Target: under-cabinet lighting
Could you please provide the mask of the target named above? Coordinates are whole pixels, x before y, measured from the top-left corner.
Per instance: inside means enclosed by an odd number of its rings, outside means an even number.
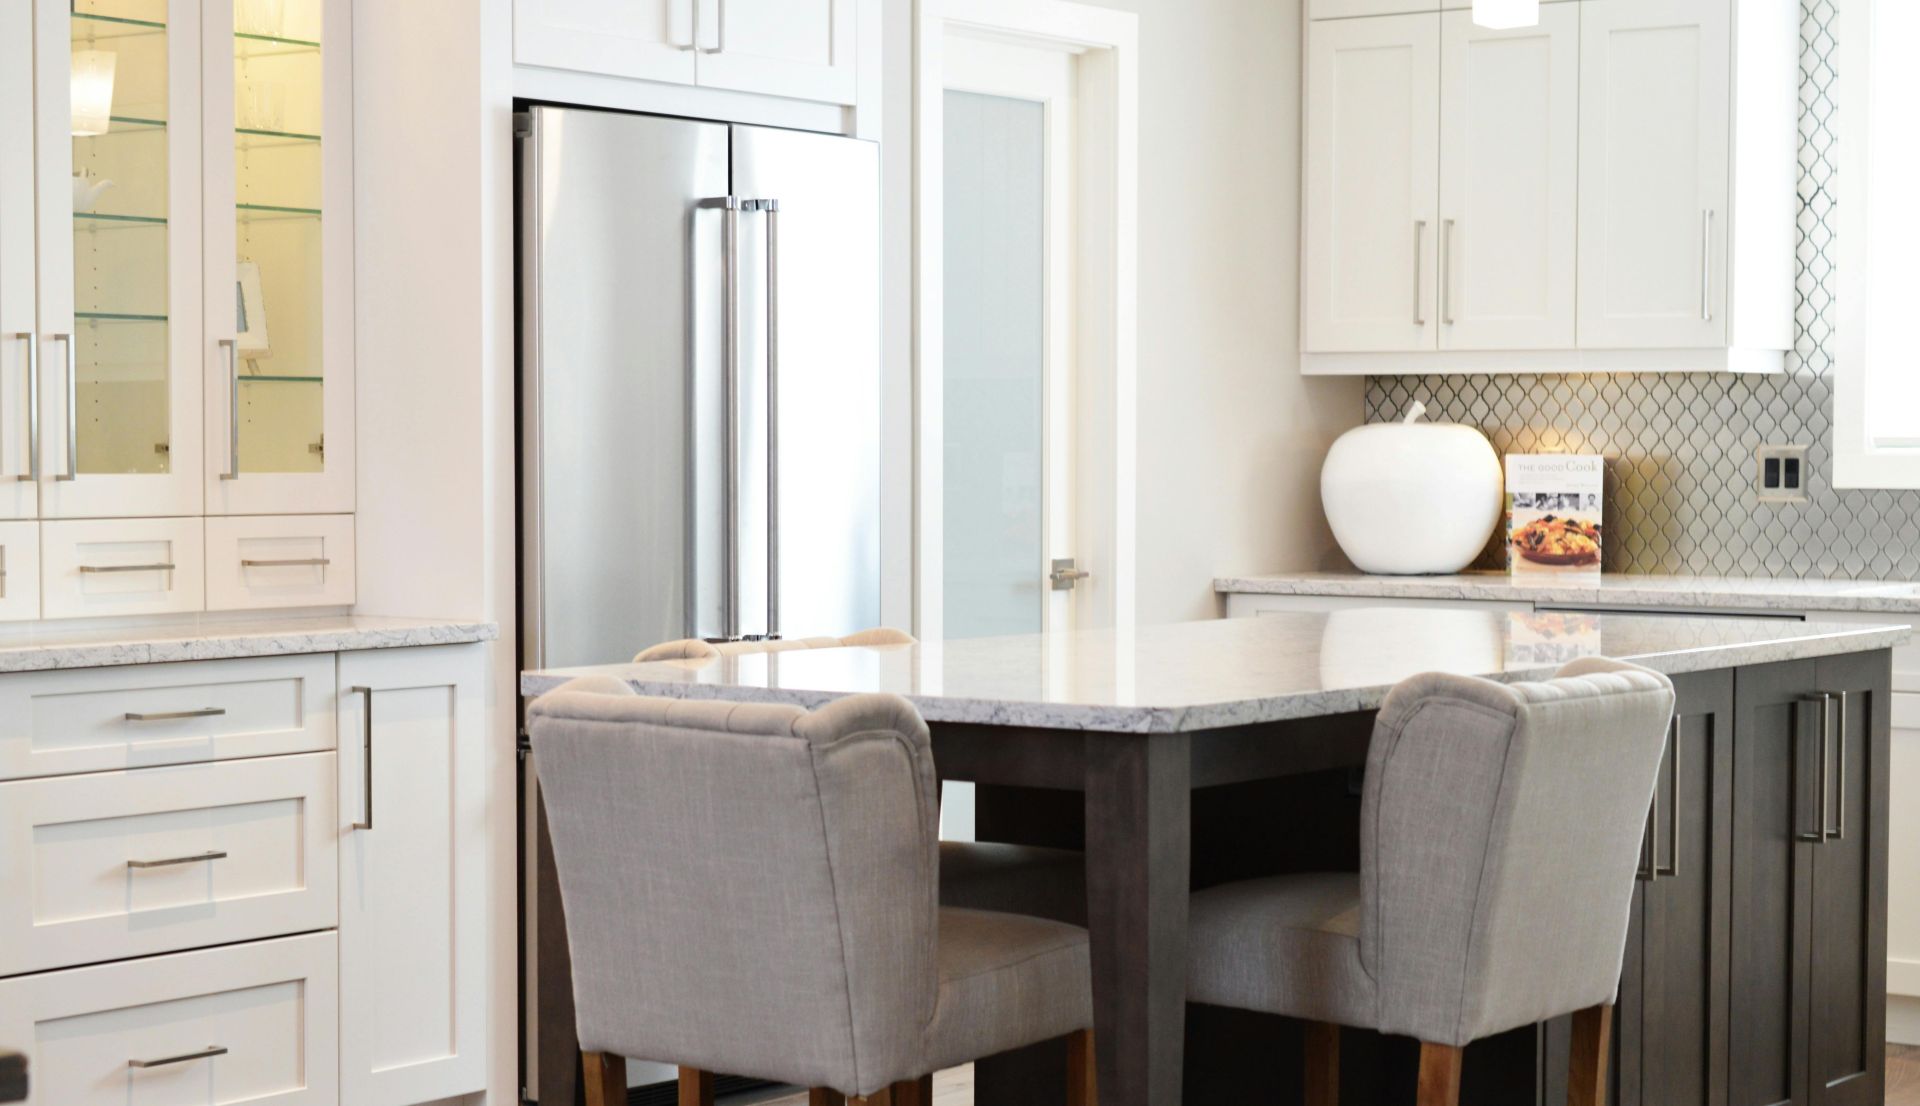
[[[1475,24],[1484,28],[1499,30],[1537,26],[1540,21],[1540,0],[1473,0],[1472,19]]]
[[[94,136],[106,134],[110,128],[117,54],[111,51],[83,50],[71,54],[71,132],[73,136]]]

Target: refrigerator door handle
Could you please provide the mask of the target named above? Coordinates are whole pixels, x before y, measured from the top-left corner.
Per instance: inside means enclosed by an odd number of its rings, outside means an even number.
[[[729,640],[740,637],[740,595],[739,558],[742,547],[738,504],[740,491],[739,454],[741,443],[740,421],[739,308],[739,214],[742,204],[737,196],[724,197],[724,256],[723,279],[724,346],[723,350],[724,462],[723,490],[725,583],[722,632]]]
[[[779,393],[778,258],[780,202],[776,199],[763,199],[759,205],[766,218],[767,383],[765,396],[768,446],[767,501],[767,638],[780,638],[779,618],[779,474],[778,401]]]

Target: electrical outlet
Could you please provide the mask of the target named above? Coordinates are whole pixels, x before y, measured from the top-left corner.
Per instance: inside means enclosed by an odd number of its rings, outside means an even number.
[[[1804,445],[1787,445],[1783,446],[1761,446],[1757,452],[1756,493],[1760,503],[1803,503],[1808,501],[1807,483],[1809,474],[1808,447]]]

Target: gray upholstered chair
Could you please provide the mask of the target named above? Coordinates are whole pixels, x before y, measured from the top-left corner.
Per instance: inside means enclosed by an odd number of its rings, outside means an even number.
[[[625,1102],[624,1056],[681,1065],[681,1103],[711,1103],[711,1072],[722,1071],[814,1087],[813,1101],[929,1106],[933,1071],[1052,1038],[1067,1037],[1071,1106],[1093,1103],[1089,939],[1082,928],[1034,917],[938,907],[935,780],[927,728],[910,703],[895,696],[855,695],[810,712],[797,707],[641,698],[619,680],[601,677],[574,681],[529,706],[529,731],[546,802],[573,960],[577,1021],[592,1106]]]
[[[1604,1099],[1606,1054],[1643,831],[1674,703],[1671,682],[1659,674],[1605,659],[1570,664],[1552,681],[1509,685],[1450,675],[1422,675],[1395,687],[1378,716],[1369,752],[1362,802],[1360,872],[1280,876],[1218,886],[1193,896],[1189,934],[1189,997],[1192,1001],[1280,1014],[1308,1021],[1307,1096],[1308,1106],[1333,1106],[1338,1100],[1338,1025],[1413,1037],[1422,1042],[1419,1091],[1421,1106],[1451,1106],[1458,1101],[1461,1048],[1475,1039],[1574,1012],[1571,1102],[1596,1106]]]
[[[940,901],[942,905],[1027,914],[1083,925],[1086,919],[1084,854],[1073,850],[1004,843],[943,841],[940,846]],[[690,639],[660,643],[635,654],[634,663],[673,661],[701,665],[723,656],[856,646],[915,645],[916,638],[902,631],[881,626],[847,636],[720,642]]]

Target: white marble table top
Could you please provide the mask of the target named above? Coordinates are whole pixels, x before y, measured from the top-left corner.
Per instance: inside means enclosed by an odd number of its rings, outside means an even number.
[[[496,624],[489,622],[344,615],[339,616],[273,616],[257,618],[209,617],[136,626],[74,628],[70,625],[54,628],[29,624],[0,629],[0,673],[276,655],[304,654],[491,641],[499,635]]]
[[[811,707],[857,691],[903,694],[931,721],[1139,733],[1189,731],[1375,709],[1393,684],[1416,673],[1440,670],[1510,681],[1545,678],[1564,662],[1585,655],[1612,655],[1672,674],[1893,647],[1910,637],[1905,625],[1840,625],[1771,620],[1499,612],[1428,608],[1377,608],[1172,624],[1124,632],[1090,631],[878,647],[852,647],[645,664],[620,664],[522,673],[521,693],[538,696],[579,675],[596,674],[622,678],[642,694],[796,704]]]
[[[1516,580],[1503,572],[1475,572],[1443,576],[1384,576],[1353,572],[1303,572],[1216,578],[1214,588],[1219,594],[1264,594],[1378,598],[1479,600],[1662,609],[1814,612],[1843,611],[1920,614],[1920,582],[1615,574],[1573,579]]]

